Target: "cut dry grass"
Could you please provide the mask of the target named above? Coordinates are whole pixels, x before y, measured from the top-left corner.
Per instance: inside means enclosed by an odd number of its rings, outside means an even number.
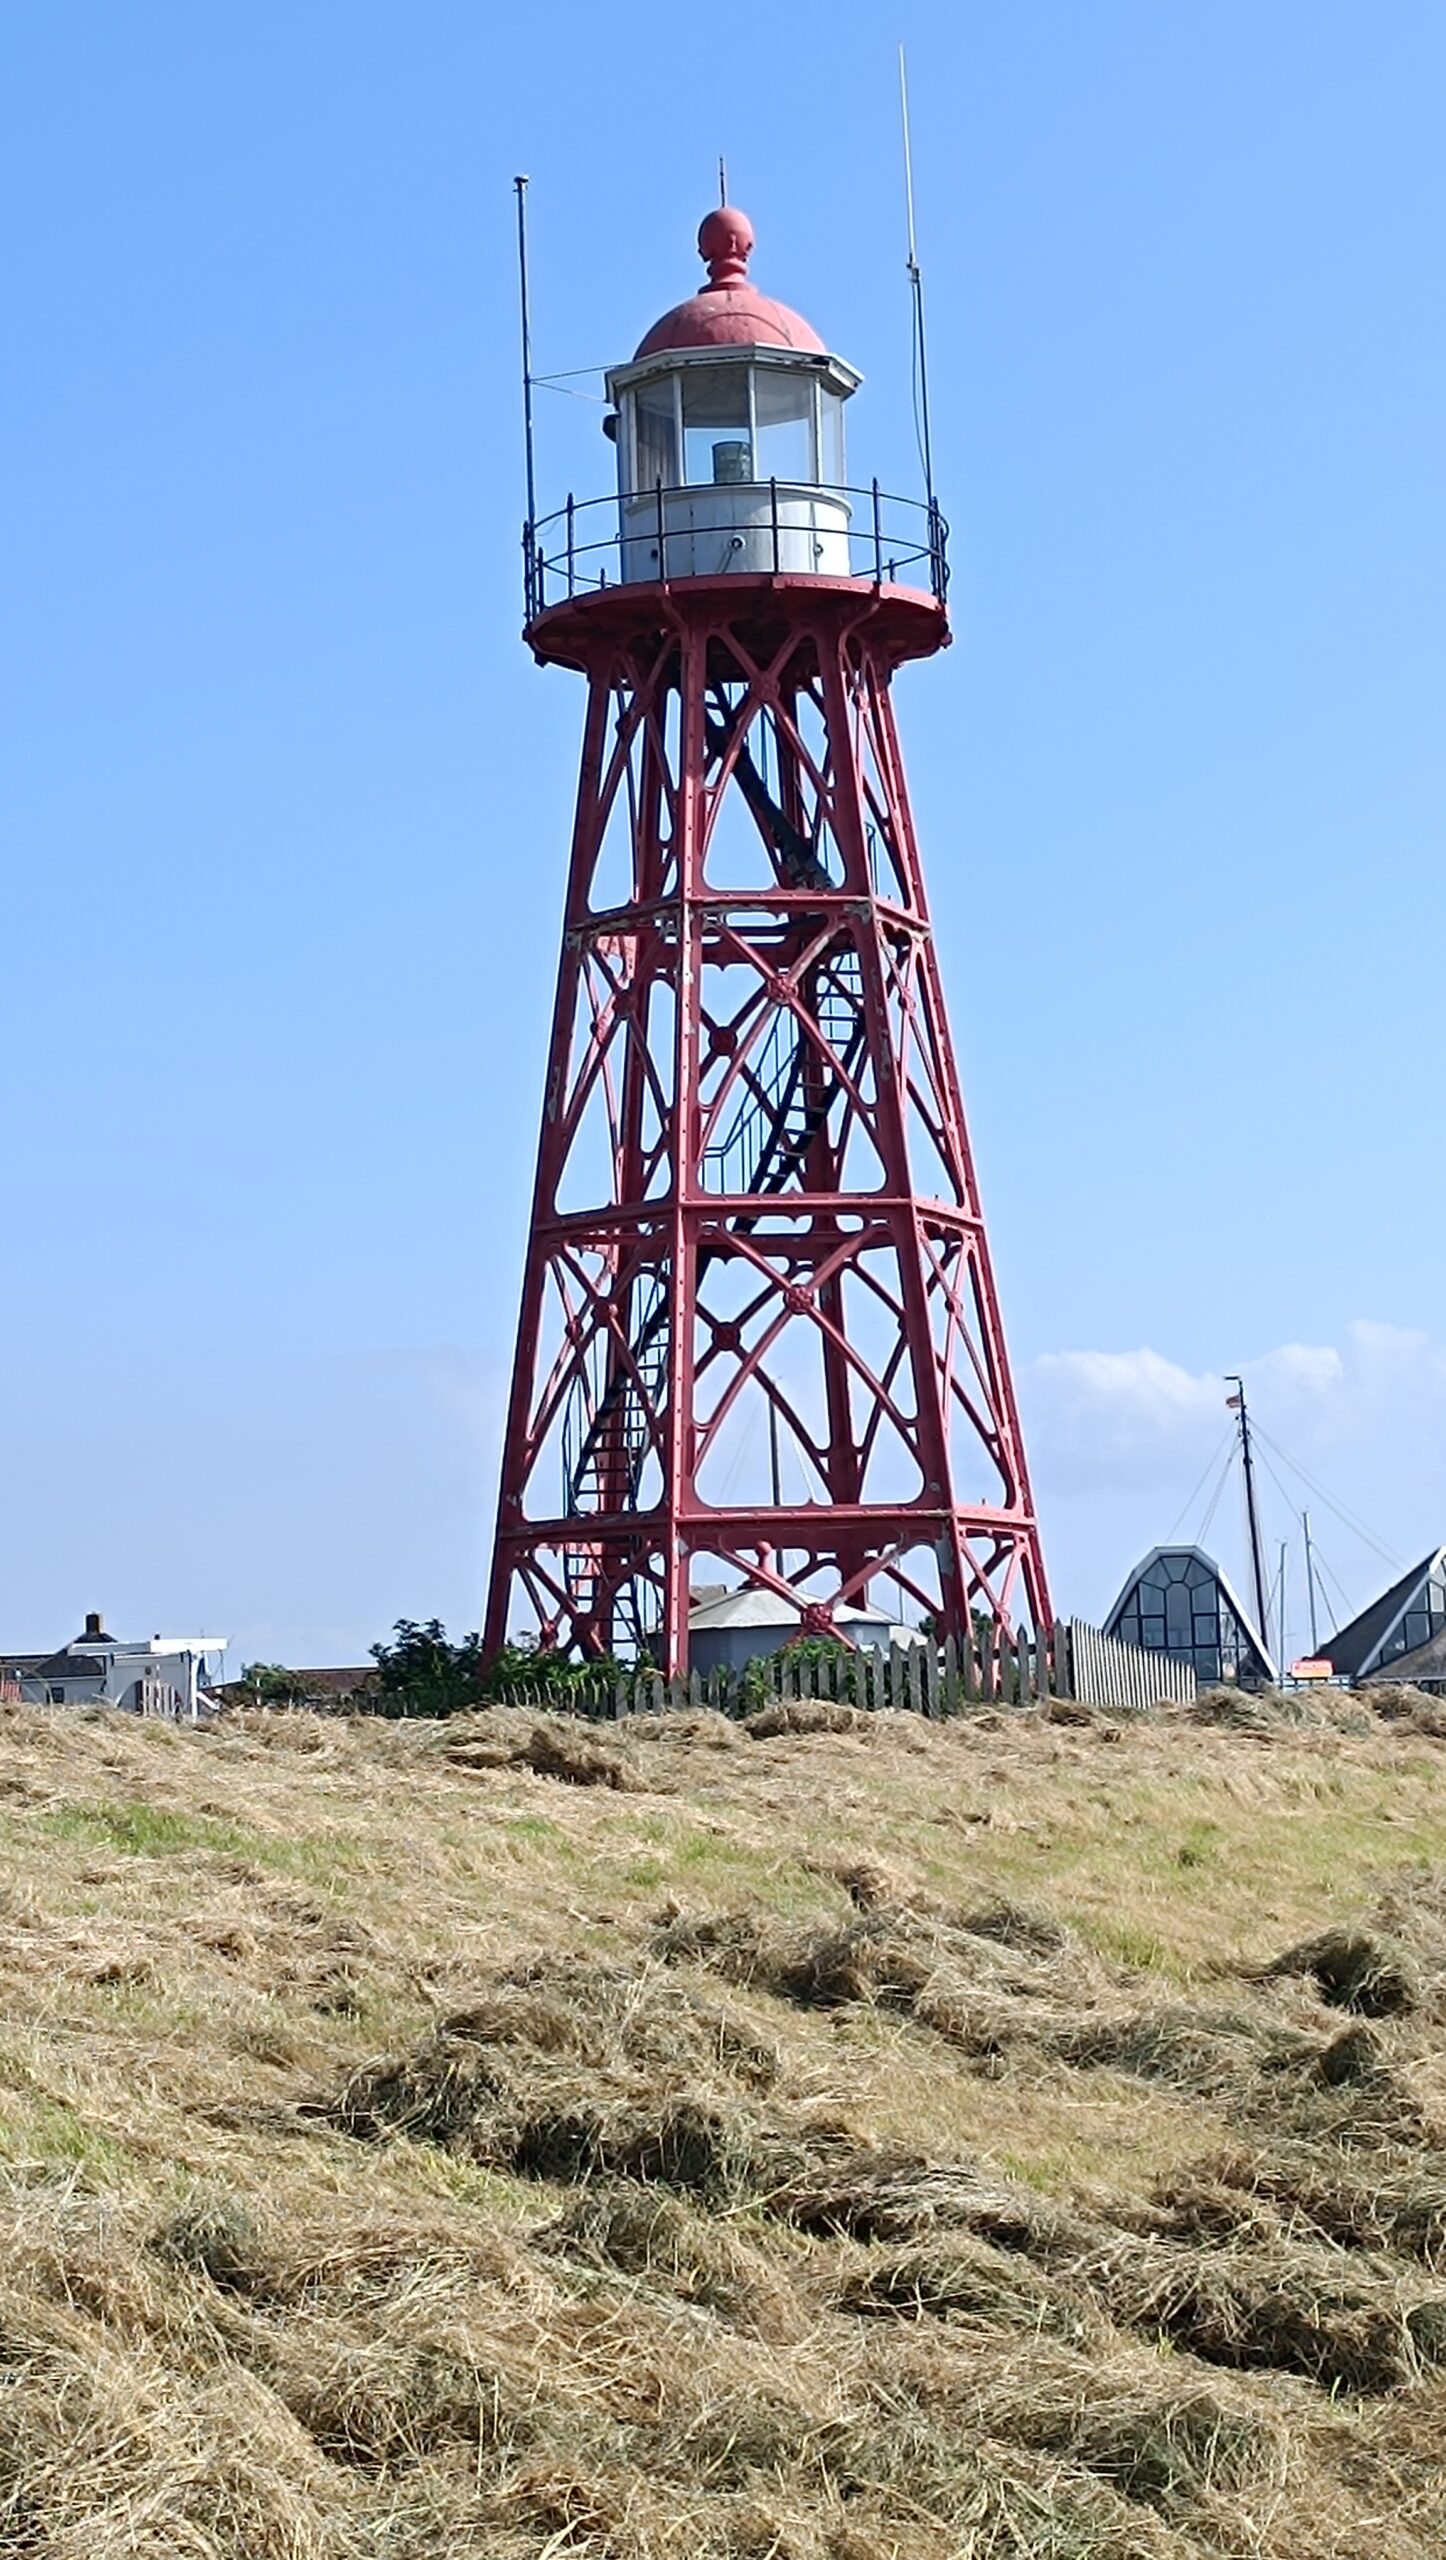
[[[1446,2088],[1438,2028],[1446,1995],[1446,1807],[1434,1724],[1400,1694],[1350,1714],[1079,1722],[996,1714],[938,1730],[900,1716],[644,1719],[620,1733],[501,1713],[417,1728],[278,1715],[203,1733],[0,1710],[0,2550],[21,2560],[564,2560],[1422,2560],[1446,2547]]]

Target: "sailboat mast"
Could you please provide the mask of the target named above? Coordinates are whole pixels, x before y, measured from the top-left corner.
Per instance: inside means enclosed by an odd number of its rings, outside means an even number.
[[[1268,1649],[1271,1642],[1264,1558],[1257,1499],[1254,1461],[1243,1380],[1237,1375],[1230,1375],[1226,1381],[1238,1391],[1227,1401],[1237,1414],[1240,1443],[1251,1567],[1258,1628],[1263,1642]]]
[[[1302,1521],[1311,1649],[1312,1657],[1317,1655],[1319,1649],[1314,1561],[1308,1512],[1302,1512]]]

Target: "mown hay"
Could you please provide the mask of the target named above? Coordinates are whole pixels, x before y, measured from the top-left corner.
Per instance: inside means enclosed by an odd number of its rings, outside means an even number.
[[[182,2209],[155,2233],[152,2243],[159,2257],[207,2277],[220,2288],[244,2293],[253,2290],[262,2276],[263,2246],[259,2226],[250,2210],[233,2198],[217,2198]]]
[[[1051,2049],[1064,2061],[1079,2068],[1109,2068],[1206,2094],[1245,2088],[1262,2071],[1303,2060],[1309,2068],[1317,2062],[1318,2046],[1311,2038],[1274,2029],[1269,2022],[1236,2013],[1200,2010],[1164,2001],[1151,2008],[1087,2019],[1052,2036]]]
[[[652,1784],[552,1783],[516,1755],[544,1718],[502,1710],[432,1728],[326,1718],[302,1733],[243,1721],[204,1737],[13,1711],[0,1715],[0,1999],[0,2552],[25,2560],[817,2560],[1437,2560],[1446,2546],[1446,2190],[1439,2018],[1446,1995],[1446,1836],[1433,1761],[1403,1719],[1274,1728],[1269,1752],[1177,1719],[1133,1723],[1107,1753],[1097,1731],[1011,1715],[766,1745],[659,1720],[572,1736]],[[1257,1960],[1333,1929],[1406,1951],[1421,1998],[1377,2016],[1318,2000],[1313,1973],[1269,1975]],[[1381,1883],[1388,1810],[1440,1854]]]
[[[839,2309],[863,2317],[962,2319],[979,2325],[1078,2341],[1094,2331],[1103,2335],[1104,2324],[1093,2318],[1088,2298],[1051,2281],[1046,2275],[995,2245],[962,2231],[928,2245],[878,2250],[848,2265],[835,2295]]]
[[[1279,2413],[1214,2380],[1153,2370],[1146,2358],[1116,2351],[1098,2359],[1042,2345],[1027,2374],[1016,2366],[980,2384],[977,2404],[980,2421],[996,2436],[1083,2464],[1126,2496],[1177,2518],[1212,2512],[1217,2497],[1251,2490],[1279,2493],[1289,2472],[1289,2435]]]
[[[1018,2251],[1045,2267],[1071,2264],[1086,2252],[1093,2235],[1090,2223],[1019,2185],[1007,2183],[968,2163],[943,2164],[883,2153],[857,2152],[777,2192],[773,2207],[800,2229],[809,2233],[846,2235],[861,2240],[906,2241],[941,2232],[970,2232],[1006,2251]]]
[[[1333,1928],[1292,1948],[1264,1968],[1262,1979],[1299,1975],[1311,1978],[1324,2001],[1363,2017],[1384,2018],[1408,2015],[1421,2005],[1420,1969],[1408,1948],[1362,1929]]]
[[[1446,1698],[1427,1692],[1412,1684],[1377,1684],[1355,1694],[1355,1703],[1371,1714],[1396,1727],[1425,1737],[1446,1738]]]
[[[604,1786],[617,1792],[638,1786],[640,1781],[616,1752],[600,1748],[560,1719],[548,1724],[537,1724],[511,1755],[512,1765],[529,1768],[534,1774],[579,1786]]]
[[[1220,1729],[1268,1740],[1320,1720],[1319,1711],[1308,1703],[1297,1703],[1295,1692],[1288,1697],[1274,1690],[1245,1690],[1231,1684],[1200,1690],[1194,1699],[1173,1711],[1181,1720],[1197,1726]]]
[[[1324,2240],[1340,2248],[1394,2253],[1434,2270],[1446,2268],[1446,2171],[1409,2155],[1375,2162],[1368,2173],[1362,2165],[1345,2166],[1298,2145],[1229,2156],[1215,2164],[1217,2196],[1233,2200],[1241,2215],[1258,2215],[1263,2207],[1286,2233]]]
[[[866,1869],[841,1876],[855,1908],[850,1918],[821,1930],[782,1930],[749,1912],[669,1919],[654,1940],[656,1953],[668,1964],[700,1963],[739,1986],[762,1989],[799,2008],[827,2010],[858,2006],[904,2014],[967,2052],[987,2057],[1015,2040],[1068,2040],[1073,2006],[1093,1996],[1094,1984],[1056,1924],[1003,1899],[962,1914],[926,1896],[902,1905],[877,1900],[884,1881]]]
[[[1147,2243],[1084,2262],[1075,2272],[1123,2326],[1158,2334],[1207,2362],[1241,2370],[1279,2369],[1334,2389],[1367,2392],[1387,2390],[1411,2377],[1432,2356],[1438,2305],[1423,2313],[1387,2283],[1338,2273],[1324,2253],[1282,2248],[1189,2250]]]
[[[724,2014],[645,1971],[542,1964],[520,1981],[503,1979],[488,1998],[449,2016],[412,2052],[366,2066],[316,2111],[359,2140],[402,2134],[528,2177],[574,2184],[599,2176],[627,2178],[721,2196],[749,2191],[775,2176],[771,2121],[748,2097],[768,2086],[777,2058]]]
[[[796,2334],[800,2325],[799,2305],[785,2273],[732,2223],[698,2211],[678,2198],[645,2187],[595,2185],[571,2201],[561,2215],[536,2234],[536,2247],[638,2279],[685,2302],[704,2306],[761,2337],[778,2338]]]
[[[420,1747],[438,1751],[451,1768],[484,1776],[518,1769],[580,1787],[600,1787],[616,1792],[642,1792],[649,1783],[635,1764],[632,1753],[620,1736],[606,1746],[597,1741],[594,1730],[574,1717],[559,1715],[539,1719],[512,1709],[493,1709],[450,1719],[442,1726],[424,1729],[429,1737]],[[642,1729],[641,1722],[628,1728],[628,1739]]]
[[[871,1740],[879,1729],[874,1714],[841,1701],[784,1697],[773,1700],[740,1720],[744,1731],[756,1741],[788,1736],[852,1736]]]

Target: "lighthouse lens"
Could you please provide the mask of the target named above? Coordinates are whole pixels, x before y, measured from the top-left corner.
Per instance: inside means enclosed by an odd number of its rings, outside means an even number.
[[[713,478],[715,485],[743,485],[752,481],[751,448],[746,438],[719,440],[713,446]]]

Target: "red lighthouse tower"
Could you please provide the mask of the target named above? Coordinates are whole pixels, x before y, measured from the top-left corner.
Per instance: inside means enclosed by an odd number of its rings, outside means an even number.
[[[726,207],[701,225],[709,283],[659,322],[608,380],[619,492],[526,529],[528,637],[537,659],[581,672],[588,695],[549,1069],[504,1458],[487,1627],[492,1647],[514,1626],[579,1652],[646,1652],[671,1674],[687,1669],[690,1592],[719,1582],[782,1596],[819,1632],[875,1596],[968,1641],[979,1618],[1048,1625],[1045,1574],[892,708],[896,670],[947,644],[945,529],[937,511],[848,485],[843,409],[861,379],[800,318],[749,283],[750,223]]]

